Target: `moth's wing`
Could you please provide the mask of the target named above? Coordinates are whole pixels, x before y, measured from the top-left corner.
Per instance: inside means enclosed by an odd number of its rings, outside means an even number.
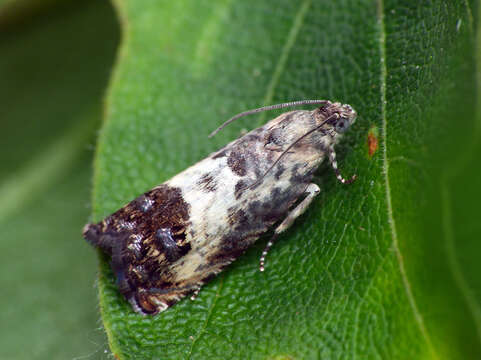
[[[140,196],[116,212],[99,223],[87,225],[84,230],[84,237],[91,243],[111,256],[111,265],[116,277],[116,282],[120,291],[138,312],[146,314],[154,314],[167,308],[185,296],[197,290],[198,286],[181,284],[177,283],[175,273],[172,269],[172,264],[181,258],[190,251],[191,245],[186,239],[186,230],[189,225],[189,216],[190,206],[184,200],[180,189],[165,185],[161,185]]]

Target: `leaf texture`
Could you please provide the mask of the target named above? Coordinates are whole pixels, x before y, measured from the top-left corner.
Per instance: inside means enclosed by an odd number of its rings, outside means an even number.
[[[322,193],[309,210],[280,240],[269,255],[265,274],[258,271],[258,261],[265,238],[202,290],[196,301],[185,300],[156,317],[142,317],[134,313],[117,292],[107,259],[102,258],[100,292],[102,315],[112,350],[119,359],[142,358],[324,359],[397,358],[461,359],[481,357],[480,296],[480,266],[473,253],[480,250],[478,226],[472,201],[480,195],[473,182],[481,176],[474,164],[480,152],[480,116],[477,98],[477,2],[459,1],[402,2],[398,1],[230,1],[120,1],[115,2],[123,25],[123,42],[108,96],[107,114],[98,145],[94,192],[94,217],[98,221],[141,193],[157,185],[238,136],[243,128],[251,129],[276,116],[275,112],[245,119],[229,127],[210,141],[206,136],[228,117],[252,107],[305,98],[331,99],[351,104],[360,116],[337,150],[344,175],[358,174],[358,181],[349,186],[339,185],[328,166],[321,167],[316,178]],[[378,145],[367,151],[373,135]]]

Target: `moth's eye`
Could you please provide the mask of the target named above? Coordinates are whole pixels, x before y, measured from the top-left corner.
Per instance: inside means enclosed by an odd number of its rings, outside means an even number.
[[[336,132],[341,133],[345,132],[349,126],[349,122],[346,119],[342,118],[336,123],[335,128]]]

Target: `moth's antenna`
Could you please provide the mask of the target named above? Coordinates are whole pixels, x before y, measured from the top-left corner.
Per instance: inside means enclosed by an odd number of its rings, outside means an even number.
[[[289,102],[262,107],[245,111],[234,116],[226,121],[214,131],[209,135],[209,139],[215,135],[225,127],[229,124],[241,117],[253,114],[264,111],[279,109],[296,106],[305,105],[310,105],[314,104],[319,105],[324,105],[330,102],[326,100],[301,100],[299,101]]]
[[[335,113],[327,118],[319,125],[308,131],[288,146],[267,170],[261,177],[252,184],[247,186],[247,188],[251,188],[255,186],[260,183],[263,179],[278,163],[285,154],[298,143],[306,137],[319,129],[325,124],[329,121],[334,118],[339,118],[339,114]]]

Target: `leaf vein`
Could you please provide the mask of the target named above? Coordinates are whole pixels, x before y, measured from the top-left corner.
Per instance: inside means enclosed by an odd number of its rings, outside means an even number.
[[[199,333],[195,339],[193,340],[187,356],[188,359],[190,359],[193,353],[194,346],[204,333],[206,333],[206,329],[210,319],[211,319],[213,311],[217,302],[217,300],[223,287],[223,283],[224,277],[220,278],[219,286],[216,292],[215,297],[210,307],[207,315],[203,325]]]
[[[265,105],[272,103],[273,96],[281,75],[286,66],[287,60],[290,53],[294,45],[298,35],[300,29],[304,21],[305,16],[311,4],[311,0],[305,0],[301,5],[295,17],[285,43],[283,47],[270,82],[269,82],[266,93],[263,103]],[[265,123],[265,113],[263,113],[260,118],[259,123]]]
[[[388,217],[388,223],[390,227],[392,240],[392,246],[397,258],[400,273],[408,300],[413,312],[418,327],[433,357],[437,359],[439,358],[433,346],[428,332],[425,325],[423,317],[417,306],[409,280],[405,269],[403,257],[400,251],[395,221],[394,219],[391,198],[391,192],[389,178],[389,162],[387,154],[387,127],[386,106],[387,102],[386,95],[387,68],[386,61],[386,32],[384,14],[384,0],[377,0],[377,10],[380,34],[379,40],[380,62],[381,69],[380,76],[381,104],[382,128],[382,139],[383,147],[382,151],[383,159],[383,172],[385,180],[387,213]]]

